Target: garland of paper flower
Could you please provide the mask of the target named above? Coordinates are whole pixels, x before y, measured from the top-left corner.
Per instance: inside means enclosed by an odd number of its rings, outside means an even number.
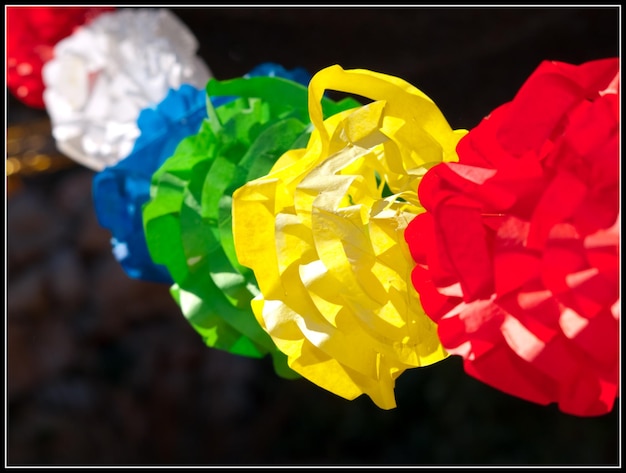
[[[394,380],[407,369],[434,364],[450,355],[462,356],[466,373],[500,390],[538,404],[556,403],[561,411],[582,417],[610,413],[618,396],[620,303],[619,286],[620,217],[619,196],[619,58],[612,58],[576,65],[544,61],[509,102],[497,108],[469,132],[452,129],[431,99],[400,78],[365,70],[322,69],[311,79],[303,68],[287,71],[275,64],[263,64],[243,78],[217,82],[197,54],[197,40],[182,22],[166,9],[31,7],[8,7],[7,12],[7,87],[23,103],[48,110],[58,148],[80,164],[95,170],[93,199],[100,224],[111,231],[114,255],[130,277],[167,283],[182,312],[210,347],[249,357],[271,356],[278,374],[287,378],[302,377],[348,400],[365,393],[382,409],[394,408]],[[371,99],[365,106],[351,99],[335,103],[323,95],[328,88]]]

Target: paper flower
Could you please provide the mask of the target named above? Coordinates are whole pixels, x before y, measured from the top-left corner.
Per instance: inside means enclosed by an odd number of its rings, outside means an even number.
[[[420,199],[427,211],[409,223],[405,236],[416,263],[411,279],[429,316],[438,324],[438,333],[447,351],[463,357],[466,373],[509,394],[543,405],[556,402],[562,412],[583,416],[601,415],[611,410],[618,392],[619,315],[620,311],[619,281],[619,59],[602,59],[577,66],[559,62],[543,61],[510,102],[498,107],[458,143],[459,162],[436,165],[424,177],[419,188]]]
[[[54,57],[43,66],[43,79],[45,84],[44,101],[51,120],[53,136],[60,151],[81,164],[97,171],[116,163],[130,153],[139,134],[137,119],[141,110],[161,102],[171,88],[178,89],[183,83],[203,88],[211,75],[208,67],[196,53],[198,43],[192,32],[168,9],[130,8],[103,13],[92,21],[58,43],[54,49]]]
[[[6,8],[6,49],[7,71],[6,83],[8,88],[13,95],[25,104],[34,108],[45,108],[43,97],[44,86],[42,76],[42,66],[53,57],[53,48],[62,39],[72,34],[75,28],[88,22],[101,13],[114,10],[114,7],[91,7],[11,6]]]
[[[309,87],[309,108],[314,130],[306,147],[285,152],[267,175],[248,182],[233,194],[233,231],[236,254],[241,264],[253,269],[261,292],[251,303],[256,318],[288,359],[290,368],[317,385],[346,399],[354,399],[365,392],[383,410],[395,407],[394,387],[396,378],[405,370],[438,362],[448,356],[438,339],[435,324],[425,315],[410,286],[410,255],[403,237],[404,227],[421,210],[416,191],[418,182],[427,169],[436,163],[456,159],[455,146],[464,132],[452,130],[436,105],[420,91],[399,78],[365,70],[345,70],[336,65],[322,70],[312,77]],[[365,106],[333,115],[323,121],[319,100],[326,88],[362,96],[374,101]]]
[[[276,77],[252,77],[220,81],[212,80],[206,85],[209,97],[226,96],[236,99],[216,108],[208,106],[209,118],[203,122],[198,133],[184,139],[153,176],[150,200],[144,207],[143,217],[146,240],[153,262],[166,266],[175,283],[171,291],[186,318],[203,338],[208,346],[248,357],[272,356],[277,373],[288,378],[298,377],[288,366],[284,356],[258,324],[250,307],[250,301],[258,292],[254,275],[237,261],[232,241],[231,218],[231,193],[248,180],[264,174],[281,154],[308,136],[307,91],[305,86],[289,80]],[[356,105],[353,101],[336,104],[329,100],[324,100],[331,113]]]
[[[139,136],[130,155],[96,174],[93,181],[93,198],[96,215],[101,226],[110,230],[112,234],[113,253],[130,278],[171,284],[173,281],[165,266],[155,264],[150,257],[145,238],[143,226],[142,207],[149,200],[152,175],[173,153],[182,139],[197,133],[203,120],[207,118],[206,91],[183,83],[179,90],[171,89],[165,99],[155,107],[143,109],[138,117]],[[268,62],[255,67],[245,77],[267,76],[288,78],[307,85],[311,75],[303,68],[288,70],[278,64]],[[216,107],[236,97],[213,97],[212,105]]]

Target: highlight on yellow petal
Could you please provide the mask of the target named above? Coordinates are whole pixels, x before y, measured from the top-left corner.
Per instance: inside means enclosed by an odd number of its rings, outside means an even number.
[[[363,69],[346,70],[337,65],[319,71],[309,83],[309,114],[314,127],[306,148],[288,150],[275,163],[268,174],[248,182],[234,192],[232,204],[232,228],[238,262],[253,270],[261,292],[251,302],[255,317],[280,350],[286,354],[290,368],[319,386],[349,400],[366,393],[379,408],[390,409],[396,406],[394,391],[395,380],[407,369],[433,364],[448,357],[438,338],[435,324],[425,315],[410,281],[412,259],[402,234],[409,222],[423,210],[417,197],[417,187],[425,171],[439,162],[457,160],[455,146],[466,131],[452,129],[435,103],[421,91],[399,78]],[[361,96],[372,101],[366,105],[337,113],[324,120],[320,101],[328,89]]]

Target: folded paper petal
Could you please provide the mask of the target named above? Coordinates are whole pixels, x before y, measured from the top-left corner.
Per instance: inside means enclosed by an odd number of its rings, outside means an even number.
[[[151,178],[154,173],[174,152],[177,146],[184,138],[197,133],[203,120],[207,118],[206,91],[184,83],[179,89],[170,89],[165,99],[155,106],[143,109],[140,113],[137,124],[141,134],[138,138],[130,155],[96,174],[93,181],[93,201],[99,223],[112,232],[113,253],[129,276],[136,279],[173,284],[172,279],[166,267],[153,262],[148,251],[143,228],[142,207],[149,199]],[[307,85],[311,76],[302,68],[287,70],[279,64],[263,63],[251,70],[245,77],[268,76],[288,78]],[[211,98],[214,108],[236,98],[221,96]]]
[[[53,48],[61,40],[70,35],[78,26],[88,23],[103,12],[113,11],[115,7],[104,7],[12,6],[8,6],[5,11],[6,15],[6,49],[7,71],[6,83],[9,91],[17,98],[25,104],[35,108],[44,109],[43,92],[45,88],[42,77],[42,66],[53,57]]]
[[[216,97],[230,97],[235,99],[217,107],[207,106],[208,118],[203,121],[199,131],[180,142],[173,155],[165,161],[153,176],[150,199],[143,208],[144,229],[149,252],[154,262],[165,266],[173,279],[172,293],[190,323],[203,337],[208,346],[248,357],[272,356],[277,373],[288,378],[299,376],[287,366],[285,357],[258,324],[250,307],[250,300],[259,292],[253,273],[238,262],[232,242],[231,211],[232,192],[249,180],[265,174],[281,154],[308,137],[307,90],[304,85],[275,75],[271,77],[256,76],[223,81],[209,80],[206,92],[214,101]],[[331,113],[358,105],[353,101],[332,102],[326,98],[325,103]]]
[[[79,28],[54,46],[54,58],[45,64],[42,71],[45,88],[43,97],[52,125],[52,132],[59,150],[82,165],[97,171],[114,164],[129,155],[139,134],[137,119],[142,109],[156,105],[164,99],[170,89],[177,89],[184,83],[203,89],[211,75],[209,68],[196,53],[199,45],[193,34],[170,10],[159,8],[129,8],[102,13],[90,23]]]
[[[458,143],[459,163],[442,163],[428,170],[419,187],[419,196],[427,212],[410,222],[404,234],[416,263],[411,278],[428,315],[436,322],[443,345],[451,354],[463,356],[466,373],[507,393],[540,404],[556,403],[563,412],[584,417],[609,413],[618,395],[619,350],[619,259],[619,59],[609,58],[577,65],[543,61],[511,101],[497,108]]]
[[[261,291],[251,302],[257,320],[288,359],[289,366],[304,377],[325,389],[347,399],[353,399],[365,393],[382,409],[395,408],[394,386],[396,378],[406,369],[435,363],[447,357],[438,338],[435,325],[424,313],[410,285],[409,250],[403,238],[404,228],[422,209],[417,198],[417,184],[428,168],[444,160],[456,160],[455,147],[464,130],[453,131],[435,104],[419,90],[399,78],[365,70],[344,70],[339,66],[332,66],[316,73],[309,84],[309,110],[314,130],[305,148],[291,149],[283,154],[268,174],[246,183],[233,194],[233,231],[236,254],[241,264],[252,269]],[[325,121],[320,102],[327,88],[372,99],[369,104],[330,116]]]

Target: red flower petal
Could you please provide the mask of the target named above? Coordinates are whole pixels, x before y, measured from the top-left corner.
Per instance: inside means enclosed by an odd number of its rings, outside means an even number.
[[[614,58],[577,65],[543,61],[510,102],[499,107],[461,139],[457,147],[459,162],[437,164],[423,176],[418,192],[426,213],[414,218],[404,234],[416,264],[412,274],[412,281],[427,314],[438,324],[438,334],[447,352],[464,357],[465,372],[492,386],[540,405],[555,402],[563,412],[581,416],[600,415],[612,410],[617,392],[619,357],[619,106],[619,59]]]
[[[58,42],[72,33],[76,27],[90,21],[102,12],[114,10],[114,7],[50,7],[46,6],[30,7],[13,6],[6,8],[7,85],[10,91],[19,99],[27,105],[37,108],[45,108],[43,97],[44,86],[41,74],[43,64],[53,57],[53,48]]]

